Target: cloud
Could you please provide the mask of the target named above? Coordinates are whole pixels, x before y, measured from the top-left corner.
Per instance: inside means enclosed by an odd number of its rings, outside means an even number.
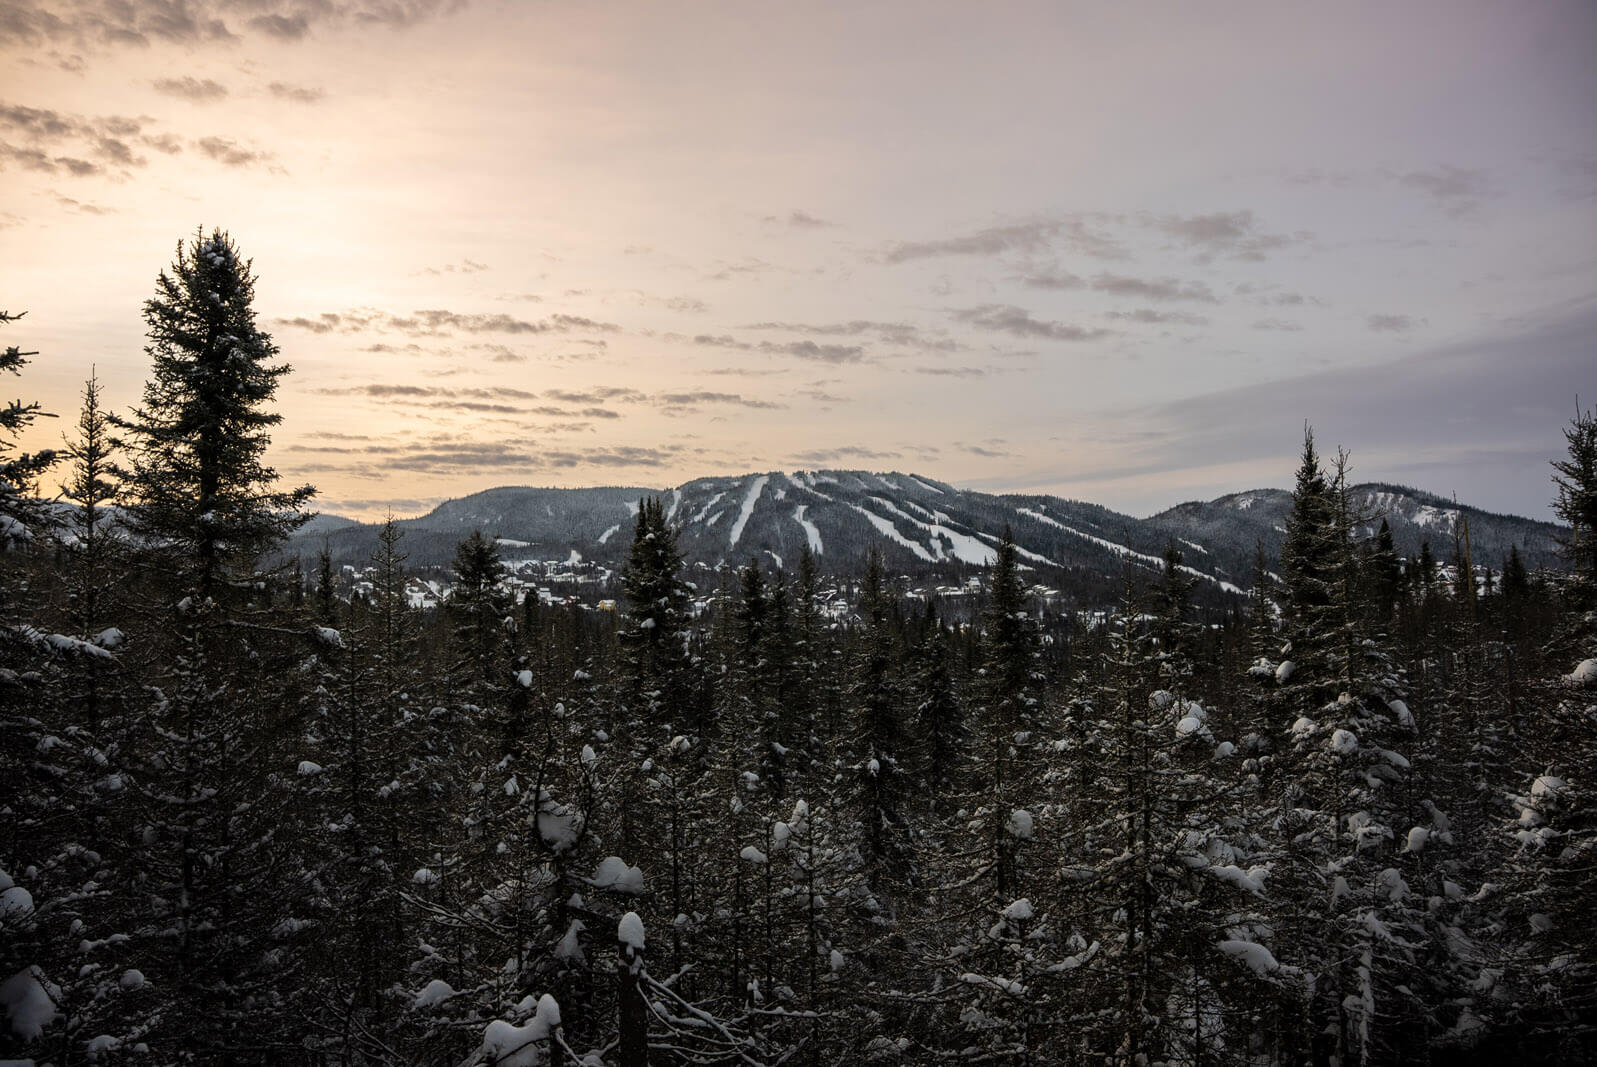
[[[1075,342],[1096,340],[1111,336],[1113,331],[1056,322],[1036,320],[1024,309],[1010,305],[987,304],[967,309],[956,310],[952,313],[956,319],[984,329],[1007,333],[1016,336]]]
[[[918,367],[912,368],[915,373],[931,376],[964,377],[974,377],[983,376],[987,373],[985,369],[978,367],[960,366],[958,367]]]
[[[1306,231],[1297,231],[1291,234],[1270,233],[1263,230],[1251,210],[1188,216],[1174,215],[1143,215],[1143,222],[1184,246],[1196,249],[1205,257],[1222,254],[1241,260],[1262,261],[1271,253],[1313,241],[1313,235]]]
[[[720,269],[714,274],[708,276],[706,280],[717,281],[724,281],[729,280],[736,275],[757,275],[777,270],[776,266],[760,259],[750,257],[737,264],[728,264],[723,262]]]
[[[659,300],[662,306],[674,311],[699,314],[708,313],[710,307],[703,301],[698,299],[686,297],[672,297]]]
[[[1119,296],[1128,296],[1159,301],[1194,301],[1218,303],[1218,299],[1208,285],[1202,282],[1185,282],[1172,278],[1145,279],[1101,272],[1090,281],[1092,290]]]
[[[1590,338],[1597,333],[1597,302],[1574,309],[1517,320],[1476,339],[1407,356],[1384,364],[1361,364],[1288,379],[1256,383],[1108,417],[1117,424],[1160,427],[1159,438],[1120,452],[1113,461],[1078,476],[1110,484],[1145,475],[1170,485],[1172,472],[1214,469],[1233,488],[1256,470],[1273,471],[1274,485],[1289,482],[1305,419],[1312,424],[1320,442],[1351,444],[1358,477],[1399,481],[1442,494],[1454,491],[1467,503],[1546,519],[1552,493],[1547,462],[1565,451],[1561,433],[1573,409],[1574,395],[1590,382]]]
[[[304,86],[278,81],[271,81],[268,86],[268,91],[273,97],[301,104],[312,104],[319,103],[325,99],[326,95],[325,90],[315,87]]]
[[[471,333],[540,334],[580,331],[620,332],[621,326],[584,317],[557,313],[536,322],[500,313],[464,313],[443,309],[422,309],[403,315],[372,309],[352,309],[337,313],[322,313],[316,317],[300,316],[273,320],[276,325],[309,330],[316,333],[377,331],[396,332],[415,337],[449,336],[452,331]]]
[[[446,274],[458,273],[467,275],[481,272],[490,269],[488,265],[466,258],[457,263],[446,264],[441,267],[431,267],[423,268],[419,273],[427,275],[440,276]]]
[[[208,136],[193,142],[194,146],[206,156],[229,167],[249,167],[259,165],[275,166],[276,158],[272,153],[243,147],[231,138],[216,136]]]
[[[333,313],[323,313],[315,319],[303,316],[288,318],[277,318],[273,320],[274,325],[306,330],[318,334],[326,334],[340,329],[343,323],[343,317]],[[382,350],[389,350],[386,345]],[[379,350],[372,347],[373,351]]]
[[[812,229],[833,227],[837,224],[818,218],[800,210],[794,210],[788,215],[787,222],[791,227]]]
[[[58,194],[56,196],[57,202],[67,209],[75,213],[102,216],[117,213],[116,209],[80,201]]]
[[[863,357],[863,347],[856,345],[820,344],[809,340],[779,342],[763,341],[756,343],[740,341],[729,335],[700,334],[691,338],[692,343],[698,345],[791,356],[811,361],[837,364],[859,362]]]
[[[492,362],[526,362],[528,357],[523,354],[502,344],[478,342],[466,345],[467,350],[479,351],[487,355]]]
[[[1416,320],[1407,314],[1370,314],[1367,319],[1367,326],[1371,331],[1380,332],[1403,333],[1411,331],[1418,325],[1423,324],[1424,320]]]
[[[1146,308],[1139,308],[1128,312],[1114,311],[1105,313],[1105,318],[1147,324],[1174,324],[1194,326],[1206,325],[1210,322],[1209,318],[1191,313],[1175,311],[1164,311]]]
[[[1321,305],[1321,301],[1294,291],[1277,291],[1278,287],[1274,285],[1257,285],[1250,283],[1239,283],[1233,289],[1237,295],[1248,298],[1250,302],[1263,306],[1302,306],[1308,304]]]
[[[1304,329],[1302,325],[1294,321],[1277,318],[1264,318],[1252,323],[1251,328],[1258,331],[1298,332]]]
[[[1058,244],[1090,258],[1111,259],[1126,258],[1127,253],[1120,243],[1105,233],[1091,229],[1083,217],[1051,219],[986,228],[966,235],[927,241],[897,242],[889,246],[882,256],[887,263],[900,263],[914,259],[944,256],[997,256],[1010,253],[1041,253]]]
[[[813,324],[773,321],[750,323],[740,328],[763,331],[772,330],[822,336],[858,336],[873,334],[884,343],[939,352],[962,351],[966,346],[947,336],[930,336],[922,328],[907,323],[870,320],[850,320],[845,322]]]
[[[1034,272],[1022,276],[1019,280],[1028,287],[1056,291],[1071,290],[1083,288],[1087,284],[1084,279],[1067,271],[1055,269]]]
[[[114,0],[8,0],[0,10],[0,40],[15,47],[34,49],[46,44],[63,44],[86,51],[147,47],[156,41],[189,46],[233,42],[251,34],[283,42],[302,41],[320,27],[383,26],[401,29],[464,7],[462,0],[357,0],[353,3],[331,3],[326,0]]]
[[[980,445],[956,444],[962,450],[981,457],[990,458],[1010,458],[1015,454],[1006,450],[988,448]]]
[[[656,399],[665,406],[680,407],[696,406],[703,404],[718,404],[738,406],[757,409],[782,409],[784,405],[768,401],[744,397],[738,394],[708,391],[694,391],[690,392],[662,393]]]
[[[523,402],[537,399],[537,393],[509,387],[453,388],[384,383],[370,383],[364,385],[345,387],[328,387],[312,390],[320,395],[339,396],[360,396],[403,404],[418,405],[432,409],[480,414],[527,415],[563,418],[619,418],[618,414],[606,409],[591,407],[580,412],[546,405],[530,405]]]
[[[881,451],[858,446],[841,446],[835,448],[804,451],[790,454],[792,459],[804,463],[827,463],[845,459],[882,460],[901,458],[902,453],[895,451]]]
[[[573,391],[557,389],[545,391],[544,396],[567,403],[592,403],[609,401],[630,402],[644,402],[648,395],[632,388],[604,386],[581,391]]]
[[[248,24],[251,28],[268,37],[289,42],[302,40],[308,35],[310,27],[309,19],[305,14],[287,15],[274,13],[255,17],[249,20]]]
[[[1460,217],[1479,211],[1481,200],[1492,195],[1487,171],[1444,165],[1431,170],[1419,170],[1394,176],[1399,185],[1418,190],[1436,200],[1450,216]]]
[[[181,78],[167,78],[155,79],[151,84],[160,93],[197,103],[211,103],[229,96],[229,90],[223,85],[211,79],[197,79],[192,76],[185,76]]]
[[[148,161],[135,153],[128,139],[139,136],[148,120],[117,116],[83,116],[20,105],[0,104],[0,130],[8,133],[0,146],[0,165],[8,164],[24,169],[47,173],[62,173],[79,177],[111,173],[127,174],[129,169],[145,166]]]

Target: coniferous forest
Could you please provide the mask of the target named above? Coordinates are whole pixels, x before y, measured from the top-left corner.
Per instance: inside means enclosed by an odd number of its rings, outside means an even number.
[[[1547,490],[1569,532],[1565,567],[1535,572],[1508,560],[1404,558],[1348,494],[1347,462],[1304,439],[1281,558],[1260,558],[1247,604],[1199,613],[1174,545],[1161,573],[1129,566],[1113,611],[1058,612],[1034,603],[1012,544],[999,550],[971,619],[908,600],[875,555],[857,561],[857,593],[842,616],[820,611],[814,558],[726,571],[709,611],[693,611],[674,532],[658,499],[641,501],[614,614],[508,597],[494,540],[475,533],[458,546],[450,599],[422,612],[405,597],[406,543],[391,521],[371,562],[370,593],[340,591],[330,567],[260,567],[308,517],[313,489],[283,486],[265,460],[286,362],[256,321],[251,267],[224,232],[185,240],[144,307],[150,365],[141,403],[123,414],[104,410],[93,379],[59,453],[19,453],[14,439],[42,411],[19,400],[0,417],[0,1059],[41,1064],[922,1064],[1467,1064],[1592,1062],[1597,1027],[1597,416],[1577,412]],[[35,353],[8,348],[3,367],[18,373]]]

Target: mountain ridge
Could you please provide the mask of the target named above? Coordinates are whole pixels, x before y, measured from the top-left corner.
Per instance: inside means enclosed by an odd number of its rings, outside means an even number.
[[[825,571],[855,572],[869,547],[879,548],[888,567],[897,573],[969,576],[988,565],[1007,525],[1012,531],[1021,563],[1092,601],[1114,596],[1125,568],[1155,570],[1167,545],[1175,543],[1206,599],[1241,596],[1250,584],[1256,545],[1276,559],[1292,494],[1281,489],[1254,489],[1179,504],[1141,520],[1100,505],[1046,494],[979,492],[913,473],[831,469],[702,477],[668,488],[610,486],[576,489],[500,486],[443,502],[424,515],[398,521],[412,567],[448,566],[457,543],[475,529],[497,538],[505,558],[561,560],[619,569],[629,549],[633,517],[643,496],[660,496],[688,566],[707,570],[757,559],[766,567],[789,568],[807,545]],[[1528,567],[1557,566],[1558,525],[1489,512],[1405,486],[1373,481],[1352,487],[1353,504],[1370,517],[1364,531],[1371,534],[1385,516],[1401,553],[1412,557],[1428,539],[1435,557],[1445,561],[1466,530],[1476,565],[1498,569],[1512,546],[1518,548]],[[286,556],[313,557],[325,545],[337,563],[362,564],[375,548],[379,525],[324,515],[290,542]]]

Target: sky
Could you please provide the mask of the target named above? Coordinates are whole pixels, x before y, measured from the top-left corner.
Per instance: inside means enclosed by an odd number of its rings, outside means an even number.
[[[294,371],[280,382],[271,461],[287,484],[315,483],[321,511],[373,519],[498,485],[669,487],[695,477],[820,466],[907,471],[986,491],[1054,492],[1143,516],[1179,502],[1290,481],[1306,423],[1324,452],[1348,449],[1353,479],[1399,482],[1496,510],[1547,518],[1564,425],[1597,391],[1597,7],[1585,0],[1421,3],[588,3],[467,0],[0,0],[0,309],[28,314],[0,336],[40,355],[6,390],[62,416],[39,423],[23,444],[58,445],[92,370],[115,411],[136,404],[149,369],[141,307],[181,242],[201,227],[226,229],[257,272],[256,312]]]

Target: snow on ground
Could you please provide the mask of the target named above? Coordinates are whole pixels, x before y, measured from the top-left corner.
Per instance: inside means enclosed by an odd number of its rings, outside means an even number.
[[[522,548],[531,547],[531,542],[501,537],[495,538],[495,544],[500,547],[509,548]]]
[[[682,502],[682,496],[680,488],[673,488],[671,496],[671,501],[665,517],[666,522],[669,523],[675,516]]]
[[[688,523],[695,523],[703,520],[710,512],[723,498],[727,494],[723,491],[712,496],[694,517],[688,520]]]
[[[1094,543],[1124,558],[1134,559],[1157,569],[1162,569],[1164,564],[1161,558],[1134,550],[1103,538],[1077,530],[1037,511],[1027,508],[1018,508],[1019,513]],[[1177,570],[1190,575],[1217,584],[1225,591],[1240,595],[1246,595],[1246,591],[1233,584],[1182,564]]]
[[[801,525],[805,532],[811,552],[817,555],[823,554],[823,545],[821,535],[815,524],[804,517],[808,505],[797,505],[793,514],[795,521]]]
[[[887,499],[872,495],[871,500],[895,516],[932,534],[931,544],[938,558],[946,558],[941,542],[945,540],[950,543],[953,557],[970,564],[981,566],[991,565],[996,554],[977,538],[935,523],[928,523],[906,512]],[[1040,557],[1034,557],[1045,563],[1052,562]]]
[[[739,515],[730,532],[728,550],[735,548],[752,513],[757,501],[769,482],[769,475],[760,475],[752,480],[747,493],[742,503]]]
[[[880,533],[901,546],[908,549],[920,558],[929,562],[935,562],[938,558],[927,551],[925,547],[902,536],[896,529],[891,521],[878,515],[859,505],[849,503],[849,506],[864,516]]]
[[[827,494],[815,488],[817,479],[814,474],[798,471],[796,475],[784,475],[795,488],[806,491],[823,500],[831,502],[833,498]],[[835,479],[825,479],[835,485]]]
[[[1417,525],[1443,532],[1451,532],[1456,526],[1460,513],[1456,510],[1440,508],[1428,505],[1421,505],[1412,517],[1412,521]]]
[[[937,495],[944,495],[943,491],[932,486],[912,476],[906,476],[906,479],[922,489]]]
[[[620,524],[615,524],[605,530],[597,539],[598,544],[606,544],[608,540],[620,530]]]
[[[1028,559],[1034,562],[1051,566],[1056,564],[1046,557],[1015,544],[1016,555],[1022,559]],[[994,545],[1002,544],[1001,536],[977,532],[979,537]]]

